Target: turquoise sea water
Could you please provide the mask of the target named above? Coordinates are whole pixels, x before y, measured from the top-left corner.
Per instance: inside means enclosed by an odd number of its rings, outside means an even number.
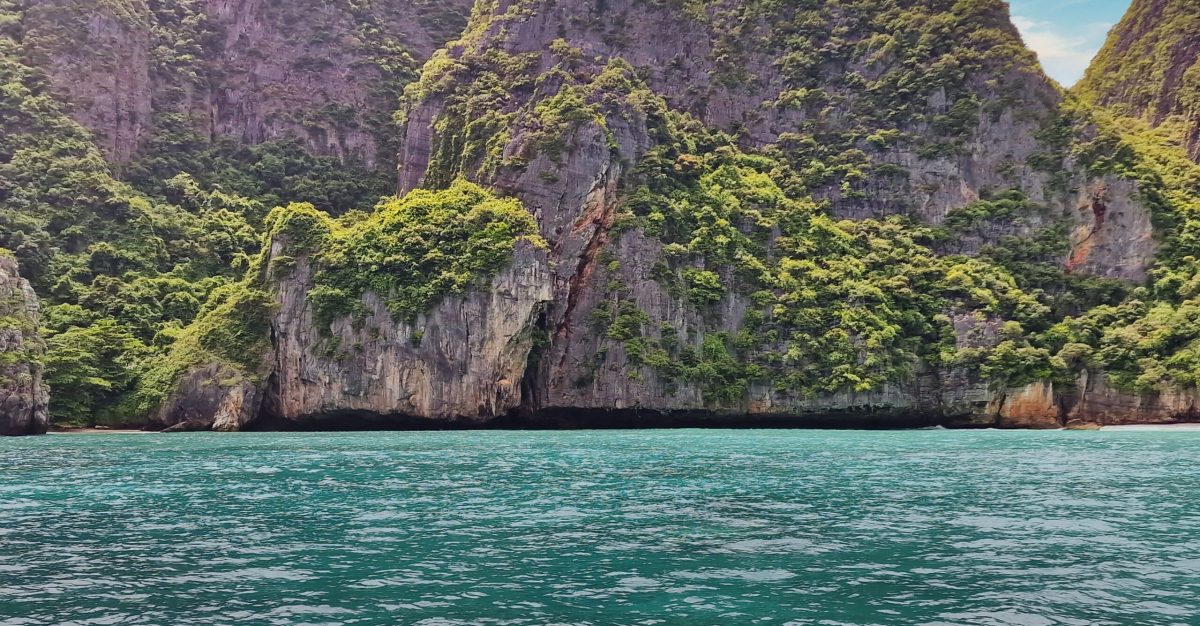
[[[0,441],[0,624],[420,624],[578,624],[1069,625],[1200,624],[1200,431],[1011,432],[615,431],[611,432],[508,432],[128,435],[60,436]]]

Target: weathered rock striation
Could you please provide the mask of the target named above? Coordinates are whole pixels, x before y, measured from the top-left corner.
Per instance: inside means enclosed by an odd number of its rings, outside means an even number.
[[[170,2],[47,0],[31,4],[25,11],[25,47],[33,64],[44,69],[53,89],[69,104],[73,117],[93,132],[106,156],[118,166],[137,156],[151,142],[173,145],[192,135],[205,144],[226,137],[246,145],[275,139],[297,139],[313,154],[330,156],[372,168],[393,166],[394,158],[386,136],[398,91],[432,52],[460,32],[470,10],[471,0],[392,0],[372,3],[264,0],[183,0]]]
[[[48,390],[42,379],[42,358],[46,347],[38,335],[39,313],[38,301],[28,282],[19,276],[16,260],[0,251],[0,436],[45,434],[48,427]]]

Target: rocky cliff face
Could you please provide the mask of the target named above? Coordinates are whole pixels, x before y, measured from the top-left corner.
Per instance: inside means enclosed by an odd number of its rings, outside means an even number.
[[[54,90],[70,104],[73,116],[94,132],[107,157],[118,165],[130,160],[150,143],[173,144],[190,135],[208,143],[224,136],[249,145],[280,138],[300,140],[310,152],[372,167],[392,168],[394,149],[386,144],[390,119],[400,89],[433,51],[460,32],[471,4],[470,0],[405,0],[373,3],[264,0],[121,0],[99,3],[76,0],[47,0],[33,4],[24,12],[25,46],[33,64],[44,69]]]
[[[39,320],[38,301],[29,283],[19,276],[16,260],[6,254],[0,254],[0,436],[43,434],[48,427],[47,403],[49,391],[43,382],[41,361],[45,348],[37,332]]]
[[[444,300],[413,322],[397,321],[379,293],[363,295],[360,314],[319,321],[311,301],[314,269],[301,255],[275,286],[270,363],[258,386],[213,384],[212,364],[185,377],[161,418],[164,422],[231,428],[304,423],[506,423],[655,425],[685,422],[1053,427],[1072,419],[1104,421],[1106,406],[1144,402],[1086,378],[1077,386],[1023,380],[1048,374],[983,374],[945,355],[1002,349],[1036,360],[1039,349],[1013,341],[1011,323],[1037,324],[1046,313],[989,265],[943,254],[987,255],[988,248],[1053,235],[1062,245],[1026,258],[1051,274],[1142,281],[1157,251],[1150,211],[1137,182],[1088,163],[1070,143],[1090,134],[1022,46],[1002,2],[921,2],[904,9],[817,3],[802,6],[720,1],[681,6],[669,3],[499,0],[480,3],[464,36],[436,54],[407,93],[399,155],[401,191],[444,187],[460,175],[520,199],[536,220],[549,252],[521,249],[488,286]],[[1163,420],[1188,417],[1184,402],[1145,400]],[[905,299],[908,289],[946,291],[930,302]],[[276,240],[270,256],[290,259],[286,240]],[[1021,199],[1000,213],[990,201],[1000,196]],[[820,211],[861,224],[825,222]],[[912,311],[885,320],[891,309]]]
[[[277,308],[270,320],[271,346],[257,383],[250,382],[244,374],[222,363],[205,363],[186,372],[154,420],[161,426],[177,430],[240,430],[250,427],[311,427],[485,425],[522,407],[527,361],[537,342],[538,321],[550,297],[545,252],[521,243],[508,266],[491,279],[487,287],[446,299],[413,322],[398,323],[376,294],[364,295],[365,316],[337,321],[327,333],[322,331],[307,293],[312,289],[313,266],[302,256],[274,290]],[[280,258],[290,251],[286,238],[276,239],[270,254]]]
[[[22,40],[33,65],[44,68],[62,97],[72,105],[72,117],[96,134],[98,143],[108,157],[119,162],[127,161],[147,134],[152,120],[152,35],[150,31],[151,14],[145,2],[115,3],[97,3],[64,0],[34,3],[26,11],[27,30]]]
[[[858,219],[899,213],[938,225],[953,211],[998,191],[1016,189],[1047,209],[1021,232],[1028,235],[1041,223],[1064,219],[1072,224],[1072,269],[1091,274],[1141,281],[1155,251],[1148,217],[1130,183],[1088,175],[1083,167],[1059,161],[1044,165],[1051,148],[1042,138],[1058,117],[1062,95],[1034,65],[1000,1],[957,6],[940,2],[918,3],[908,10],[855,9],[827,3],[806,7],[765,8],[754,2],[708,2],[688,11],[662,4],[625,1],[596,3],[564,0],[547,4],[509,1],[485,4],[467,36],[451,44],[429,69],[410,109],[400,156],[400,191],[439,182],[449,172],[475,175],[525,198],[557,230],[580,215],[587,185],[603,175],[619,181],[624,172],[610,167],[636,162],[655,141],[639,123],[636,110],[606,110],[607,141],[617,141],[612,157],[587,153],[595,135],[579,130],[563,163],[536,152],[537,121],[491,141],[490,148],[502,158],[485,159],[478,153],[439,155],[460,125],[493,123],[470,100],[480,75],[508,81],[514,93],[488,101],[507,120],[559,94],[574,81],[596,79],[615,59],[630,65],[651,92],[664,98],[668,107],[691,114],[705,126],[733,133],[743,148],[775,150],[803,170],[809,158],[822,161],[823,171],[804,171],[806,189],[829,204],[833,214]],[[957,31],[922,31],[921,19],[952,23]],[[498,72],[487,64],[498,54],[514,63]],[[546,183],[547,175],[560,168],[559,183]],[[511,73],[546,82],[532,86]],[[555,75],[562,68],[575,74],[568,79]],[[840,24],[836,33],[815,24]],[[913,44],[921,36],[929,48]]]
[[[301,256],[291,274],[281,281],[278,292],[279,309],[272,322],[275,362],[270,376],[263,418],[291,423],[377,421],[384,424],[389,418],[482,424],[504,416],[521,406],[526,363],[534,347],[538,318],[551,297],[545,252],[521,243],[510,264],[483,287],[463,296],[449,297],[412,323],[397,323],[383,301],[374,293],[364,296],[365,317],[339,319],[323,337],[307,295],[312,290],[312,266]],[[276,241],[272,254],[281,255],[287,250],[286,241]]]
[[[272,212],[270,243],[257,262],[258,271],[228,301],[229,305],[202,316],[192,344],[182,345],[165,367],[180,372],[156,418],[161,425],[177,429],[215,428],[221,430],[271,426],[344,427],[369,424],[480,425],[505,417],[522,406],[528,358],[545,341],[538,325],[551,296],[547,253],[530,215],[512,199],[498,199],[480,187],[463,182],[441,192],[420,192],[382,205],[378,214],[362,222],[337,222],[309,205],[294,205]],[[229,334],[222,329],[240,325],[244,329],[261,328],[265,336],[255,349],[245,346],[245,333]],[[244,306],[261,298],[270,300],[267,306]]]
[[[1182,124],[1183,139],[1192,158],[1200,162],[1200,5],[1188,0],[1134,0],[1126,15],[1116,26],[1077,89],[1087,97],[1122,114],[1144,119],[1156,126],[1175,119]]]
[[[1164,188],[1136,153],[1040,72],[999,0],[841,3],[673,2],[554,0],[481,0],[461,37],[436,50],[466,6],[394,1],[358,4],[225,0],[103,9],[87,32],[120,58],[122,85],[87,86],[99,73],[51,53],[44,62],[117,161],[137,151],[140,139],[180,121],[209,139],[225,135],[249,144],[280,136],[300,137],[312,152],[378,165],[390,149],[398,154],[400,192],[451,187],[462,177],[521,202],[547,246],[523,243],[485,279],[430,300],[418,315],[394,301],[422,285],[396,285],[397,272],[444,281],[453,271],[425,272],[457,253],[429,247],[431,229],[375,232],[389,250],[348,247],[331,256],[290,234],[276,233],[245,287],[270,300],[270,312],[255,324],[263,354],[242,360],[216,320],[200,319],[187,347],[194,348],[155,417],[175,429],[372,425],[587,425],[734,424],[1057,427],[1072,419],[1097,423],[1195,419],[1192,392],[1146,391],[1171,377],[1122,373],[1110,383],[1103,366],[1139,364],[1113,320],[1153,316],[1139,299],[1195,295],[1168,260],[1192,258],[1190,238],[1163,232],[1179,226],[1188,191]],[[147,23],[190,31],[169,54],[157,49],[144,82],[137,52]],[[411,63],[400,49],[429,62],[405,91],[395,145],[379,131]],[[354,254],[366,278],[325,274]],[[321,236],[336,239],[371,218],[351,215]],[[60,25],[73,3],[53,0],[43,22]],[[1122,300],[1152,275],[1155,284]],[[1100,321],[1073,317],[1094,309]]]
[[[703,125],[733,133],[740,148],[777,154],[805,169],[808,156],[830,165],[824,172],[804,172],[802,184],[836,214],[861,219],[901,213],[933,225],[991,192],[1016,188],[1041,207],[1015,234],[1029,238],[1039,225],[1065,221],[1070,230],[1070,252],[1058,262],[1074,272],[1140,281],[1156,250],[1149,213],[1132,182],[1092,175],[1066,158],[1041,168],[1034,164],[1050,150],[1039,138],[1059,114],[1060,94],[1028,61],[1000,3],[979,3],[968,9],[924,2],[908,11],[861,12],[831,3],[812,8],[765,9],[754,3],[712,2],[698,13],[649,3],[613,1],[597,4],[565,0],[535,7],[523,2],[495,2],[491,15],[479,14],[468,35],[432,62],[410,109],[401,162],[402,188],[438,183],[448,169],[488,182],[522,198],[538,217],[552,250],[555,294],[546,322],[554,337],[530,381],[533,413],[565,413],[579,409],[779,415],[872,411],[887,413],[942,412],[954,405],[986,406],[991,394],[962,389],[960,377],[947,371],[913,375],[870,392],[796,396],[769,382],[751,383],[743,398],[714,402],[701,384],[664,378],[660,369],[635,362],[629,345],[590,321],[617,305],[640,311],[642,331],[652,341],[663,342],[665,331],[700,350],[706,337],[732,337],[745,330],[747,314],[761,309],[748,292],[734,288],[712,307],[699,307],[654,275],[667,258],[663,241],[643,228],[618,228],[634,167],[667,138],[652,118],[660,113],[635,104],[647,93],[661,95],[667,108],[687,112]],[[612,80],[614,64],[627,64],[645,84],[607,99],[593,95],[593,118],[561,130],[554,154],[544,151],[548,104],[575,90]],[[946,21],[976,34],[951,42],[932,32],[934,51],[909,48],[916,18]],[[472,149],[471,127],[485,127],[498,110],[510,132]],[[478,94],[477,80],[508,79],[508,94]],[[957,70],[941,75],[928,68],[951,62]],[[811,25],[844,23],[834,35]],[[799,50],[788,36],[811,37]],[[987,52],[1003,45],[1006,58]],[[971,398],[961,404],[942,394]],[[472,108],[483,97],[489,110]]]

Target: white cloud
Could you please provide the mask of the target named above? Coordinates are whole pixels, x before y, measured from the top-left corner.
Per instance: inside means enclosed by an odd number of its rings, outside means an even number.
[[[1014,16],[1013,21],[1021,33],[1026,44],[1037,53],[1043,67],[1047,73],[1065,86],[1071,86],[1080,79],[1104,40],[1104,36],[1112,24],[1095,23],[1079,24],[1074,33],[1068,34],[1058,31],[1053,24],[1033,20],[1019,16]]]

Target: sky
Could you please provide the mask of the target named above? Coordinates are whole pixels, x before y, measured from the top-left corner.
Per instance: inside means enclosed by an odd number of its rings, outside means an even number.
[[[1109,29],[1120,19],[1130,4],[1130,0],[1009,0],[1013,21],[1021,32],[1026,44],[1037,53],[1046,72],[1065,86],[1070,87],[1080,79],[1089,63],[1104,42]]]

